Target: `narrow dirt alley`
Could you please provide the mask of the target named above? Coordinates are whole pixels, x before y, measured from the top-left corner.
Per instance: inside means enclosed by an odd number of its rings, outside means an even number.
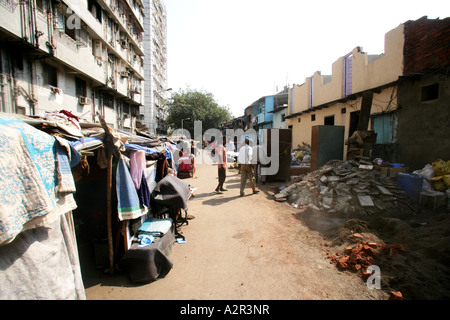
[[[237,169],[228,169],[225,185],[228,190],[222,194],[213,194],[217,183],[217,165],[201,164],[197,166],[197,177],[184,180],[198,189],[189,203],[189,213],[196,218],[180,228],[188,243],[182,244],[175,244],[169,257],[174,263],[173,268],[166,277],[145,285],[137,285],[130,282],[125,274],[107,275],[98,276],[93,274],[84,275],[87,300],[129,299],[136,300],[166,299],[233,300],[269,300],[378,299],[387,299],[388,295],[381,290],[368,289],[364,281],[352,272],[340,272],[326,257],[326,248],[320,244],[325,240],[321,234],[306,227],[296,216],[299,211],[284,203],[278,203],[270,199],[275,185],[268,184],[261,186],[262,192],[252,195],[249,183],[244,197],[239,196],[240,177]]]

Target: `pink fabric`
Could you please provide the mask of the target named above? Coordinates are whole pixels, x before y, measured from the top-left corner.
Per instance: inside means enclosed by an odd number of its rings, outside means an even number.
[[[140,183],[141,185],[142,178],[146,164],[145,152],[141,150],[135,150],[137,151],[132,151],[130,154],[130,173],[134,184],[136,188],[136,189],[140,189]]]

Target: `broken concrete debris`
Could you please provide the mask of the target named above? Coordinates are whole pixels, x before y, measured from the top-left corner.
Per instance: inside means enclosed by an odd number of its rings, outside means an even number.
[[[353,215],[372,215],[390,209],[402,209],[414,211],[407,195],[393,179],[380,174],[380,167],[376,166],[368,167],[355,160],[342,161],[334,159],[318,169],[303,176],[301,180],[293,183],[274,195],[274,200],[280,202],[286,201],[295,207],[308,207],[333,213],[343,213]]]

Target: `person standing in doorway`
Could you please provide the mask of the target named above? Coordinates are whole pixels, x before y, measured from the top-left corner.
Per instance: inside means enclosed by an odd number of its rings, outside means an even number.
[[[240,189],[240,196],[244,196],[244,191],[246,183],[248,178],[250,181],[253,193],[254,194],[259,192],[260,190],[256,189],[256,186],[254,181],[253,166],[252,160],[253,158],[253,151],[249,144],[250,144],[250,140],[247,138],[245,138],[244,145],[240,148],[238,158],[238,162],[240,165],[241,182]]]
[[[225,144],[226,146],[226,136],[223,136],[223,140],[221,144],[215,149],[217,157],[218,169],[218,185],[215,190],[215,194],[220,194],[224,191],[228,191],[228,190],[224,188],[223,183],[224,184],[226,178],[227,162],[227,150]]]

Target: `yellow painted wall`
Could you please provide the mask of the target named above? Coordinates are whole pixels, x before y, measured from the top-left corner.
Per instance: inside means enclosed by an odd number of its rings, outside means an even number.
[[[339,126],[345,126],[345,132],[344,139],[348,139],[351,112],[360,110],[361,106],[362,96],[353,100],[349,100],[344,103],[336,103],[326,108],[307,113],[293,118],[286,119],[286,124],[288,127],[292,125],[292,146],[294,148],[303,143],[311,144],[311,131],[313,126],[320,125],[324,125],[325,117],[332,116],[334,115],[334,125]],[[371,114],[393,111],[393,110],[397,109],[397,87],[394,85],[384,89],[379,93],[374,94],[372,103]],[[312,115],[315,115],[315,121],[310,120]],[[344,148],[344,156],[347,151],[346,145]],[[346,109],[346,113],[340,112],[344,108]],[[369,125],[369,131],[371,128],[370,123]]]
[[[402,75],[403,67],[404,26],[400,24],[400,26],[392,30],[385,35],[385,52],[383,56],[369,64],[368,59],[368,54],[361,52],[356,47],[353,51],[353,73],[352,86],[353,92],[359,92],[387,84],[395,81]]]
[[[325,108],[286,119],[287,128],[292,126],[293,148],[304,143],[311,144],[311,126],[324,125],[324,117],[334,115],[334,125],[345,125],[345,139],[348,139],[351,112],[360,110],[362,97],[342,102],[336,102],[343,98],[343,72],[344,58],[340,57],[332,65],[331,81],[324,85],[324,77],[317,71],[312,76],[306,78],[304,83],[300,85],[294,84],[289,91],[288,109],[286,111],[287,116],[297,113],[306,111],[311,108],[310,97],[311,79],[313,79],[313,102],[312,107],[325,105]],[[382,89],[380,93],[374,93],[371,114],[390,111],[397,109],[397,99],[395,81],[402,75],[403,63],[404,26],[401,25],[385,34],[385,52],[374,59],[357,47],[352,50],[353,60],[352,94],[358,93],[383,86],[391,85]],[[341,113],[341,108],[346,108],[346,113]],[[311,115],[315,115],[315,121],[311,121]],[[346,146],[343,154],[346,155]]]

